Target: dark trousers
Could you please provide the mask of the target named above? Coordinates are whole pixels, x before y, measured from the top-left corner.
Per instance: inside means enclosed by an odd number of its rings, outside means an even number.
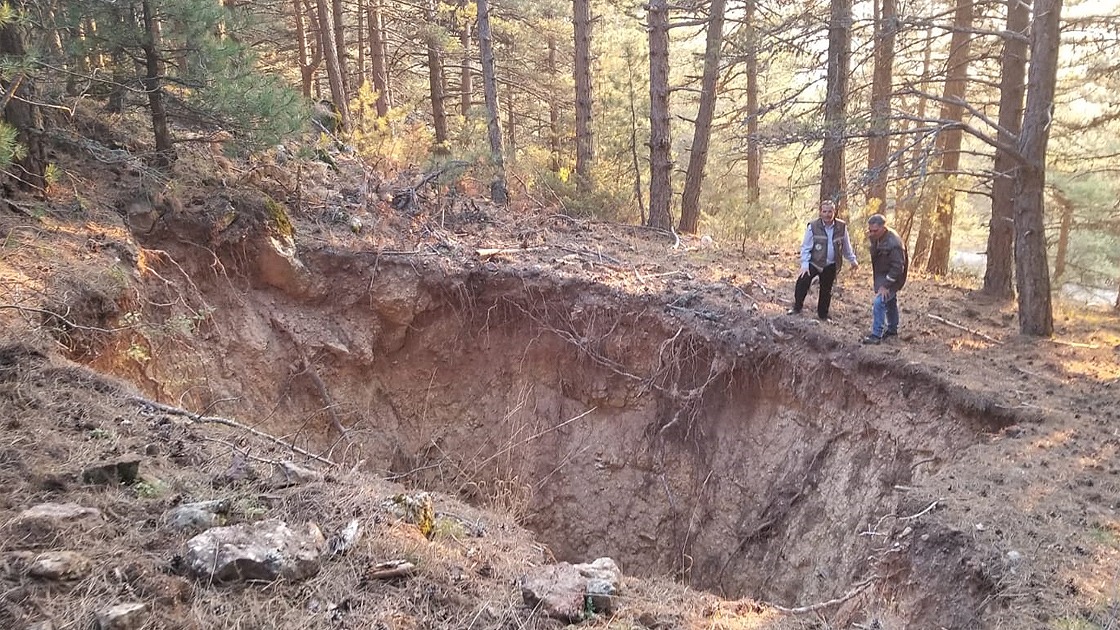
[[[795,288],[794,310],[800,311],[807,295],[814,277],[819,276],[819,298],[817,304],[817,311],[818,317],[823,319],[828,317],[831,300],[831,294],[837,271],[837,265],[834,263],[826,266],[823,270],[819,271],[812,265],[809,266],[809,273],[798,278]]]

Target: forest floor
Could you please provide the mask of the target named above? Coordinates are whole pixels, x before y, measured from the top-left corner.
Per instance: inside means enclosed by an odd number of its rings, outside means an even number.
[[[395,211],[392,198],[420,180],[421,173],[377,174],[338,154],[340,174],[309,162],[217,162],[208,153],[183,153],[174,184],[152,187],[151,173],[135,161],[61,142],[53,154],[64,174],[47,201],[13,195],[0,209],[0,524],[0,627],[83,628],[111,603],[141,602],[146,606],[135,628],[247,627],[515,628],[563,626],[525,604],[515,583],[526,570],[552,561],[545,521],[565,518],[528,500],[504,511],[496,490],[434,495],[437,528],[428,532],[393,510],[393,497],[422,485],[405,474],[418,461],[389,465],[336,451],[329,427],[307,437],[298,405],[260,399],[319,367],[319,385],[298,395],[346,410],[343,369],[327,365],[331,353],[364,366],[407,359],[426,366],[449,360],[438,346],[413,347],[416,330],[437,328],[436,309],[414,295],[367,303],[382,323],[364,346],[361,320],[338,321],[346,345],[317,337],[344,295],[373,290],[380,264],[398,274],[411,268],[422,286],[460,277],[459,291],[484,276],[511,279],[544,296],[545,311],[597,310],[616,298],[628,308],[649,304],[668,331],[749,345],[786,357],[793,374],[804,364],[829,364],[848,379],[834,386],[862,393],[924,423],[967,427],[935,448],[929,471],[912,458],[905,479],[881,492],[910,494],[894,530],[864,513],[865,530],[847,537],[898,541],[861,560],[856,546],[842,561],[853,571],[868,569],[869,580],[838,578],[812,590],[798,577],[769,590],[745,577],[732,588],[639,558],[638,543],[619,552],[640,570],[626,576],[616,612],[584,620],[585,627],[650,628],[1111,628],[1120,624],[1120,324],[1117,313],[1058,303],[1054,339],[1020,337],[1013,304],[979,297],[975,279],[912,276],[901,296],[901,336],[876,347],[860,345],[870,321],[870,264],[842,272],[828,324],[816,321],[812,296],[800,316],[787,315],[796,271],[796,243],[735,245],[564,215],[563,208],[534,200],[500,209],[474,195],[468,178],[451,187],[418,188],[415,205]],[[174,565],[187,535],[167,528],[165,514],[180,503],[210,498],[230,500],[226,523],[250,522],[265,515],[292,523],[315,521],[328,536],[356,517],[365,525],[363,543],[306,582],[220,587],[188,578]],[[49,501],[98,509],[92,523],[51,523],[22,531],[24,510]],[[83,470],[130,455],[142,455],[141,482],[125,486],[93,484]],[[326,474],[296,485],[262,473],[293,458]],[[635,347],[613,356],[657,355],[672,339],[637,340],[652,330],[645,324],[624,334]],[[70,575],[44,573],[42,555],[69,549],[86,556]],[[813,555],[789,542],[828,516],[791,517],[783,556]],[[104,146],[145,147],[119,127],[84,129]],[[949,547],[906,543],[912,529],[955,538],[952,562],[938,564]],[[419,568],[411,576],[377,580],[377,564],[403,558]],[[318,412],[348,440],[358,433],[347,414],[325,414]],[[884,553],[908,548],[909,569],[885,572]],[[975,575],[984,583],[963,599],[952,584]],[[944,417],[928,417],[938,395],[954,400]],[[847,393],[814,384],[842,412]],[[497,356],[529,353],[497,337]],[[254,201],[263,193],[285,201],[288,211]],[[924,585],[921,565],[946,573]],[[286,447],[297,443],[321,456],[313,460]],[[616,378],[631,369],[621,360],[608,366]],[[609,403],[621,410],[641,406],[628,399]],[[474,397],[466,383],[447,396]],[[570,552],[574,533],[555,546]],[[654,391],[673,389],[651,376]],[[844,505],[843,492],[824,504]]]

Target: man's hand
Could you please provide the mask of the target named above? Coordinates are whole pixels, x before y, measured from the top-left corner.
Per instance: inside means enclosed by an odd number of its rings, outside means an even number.
[[[892,293],[887,287],[880,287],[877,292],[877,295],[881,297],[885,300],[890,300]]]
[[[801,267],[801,271],[798,278],[807,276],[810,273],[809,268],[806,264]]]
[[[858,271],[859,267],[859,263],[858,262],[854,262],[850,264],[853,272]]]

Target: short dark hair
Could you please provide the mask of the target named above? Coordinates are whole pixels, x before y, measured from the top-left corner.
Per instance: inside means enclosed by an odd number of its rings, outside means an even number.
[[[881,214],[876,214],[870,215],[867,220],[868,225],[886,226],[886,218]]]

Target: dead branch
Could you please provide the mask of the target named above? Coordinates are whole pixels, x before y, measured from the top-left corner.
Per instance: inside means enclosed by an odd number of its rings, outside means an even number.
[[[273,317],[271,321],[274,327],[288,336],[292,342],[299,356],[302,370],[307,373],[322,400],[332,426],[342,438],[347,438],[347,432],[338,415],[332,398],[325,384],[303,349],[301,344],[294,334],[280,321]]]
[[[1100,347],[1098,344],[1074,342],[1056,339],[1051,338],[1047,340],[1055,344],[1078,348],[1097,349]]]
[[[458,168],[468,166],[468,162],[456,160],[448,162],[440,168],[423,175],[419,182],[414,185],[407,188],[397,190],[393,193],[390,205],[393,209],[400,211],[408,211],[416,208],[417,194],[420,189],[433,182],[445,173],[453,168]]]
[[[984,333],[964,326],[948,320],[933,314],[926,314],[932,319],[939,322],[962,331],[966,332],[996,344],[1002,344],[1003,342]]]
[[[855,585],[853,589],[838,598],[810,605],[792,608],[788,608],[777,605],[771,605],[778,610],[790,614],[804,614],[835,606],[843,603],[855,597],[868,588],[872,583],[880,578],[877,576],[873,576]]]
[[[488,259],[497,255],[511,254],[515,253],[540,251],[548,249],[547,247],[532,247],[528,248],[481,248],[476,250],[477,255],[483,259]]]
[[[0,304],[0,310],[7,309],[16,310],[20,312],[31,312],[49,316],[54,318],[73,329],[105,333],[112,333],[132,328],[132,326],[126,326],[109,329],[96,327],[84,326],[71,321],[60,314],[47,310],[16,305]]]
[[[310,452],[262,431],[230,419],[214,416],[207,416],[147,399],[140,396],[127,396],[125,400],[134,404],[172,415],[184,417],[196,422],[219,424],[238,429],[267,440],[310,458],[336,468],[338,464],[328,459]]]
[[[415,572],[415,565],[409,562],[403,561],[391,561],[377,565],[365,575],[368,579],[381,580],[409,577]]]

